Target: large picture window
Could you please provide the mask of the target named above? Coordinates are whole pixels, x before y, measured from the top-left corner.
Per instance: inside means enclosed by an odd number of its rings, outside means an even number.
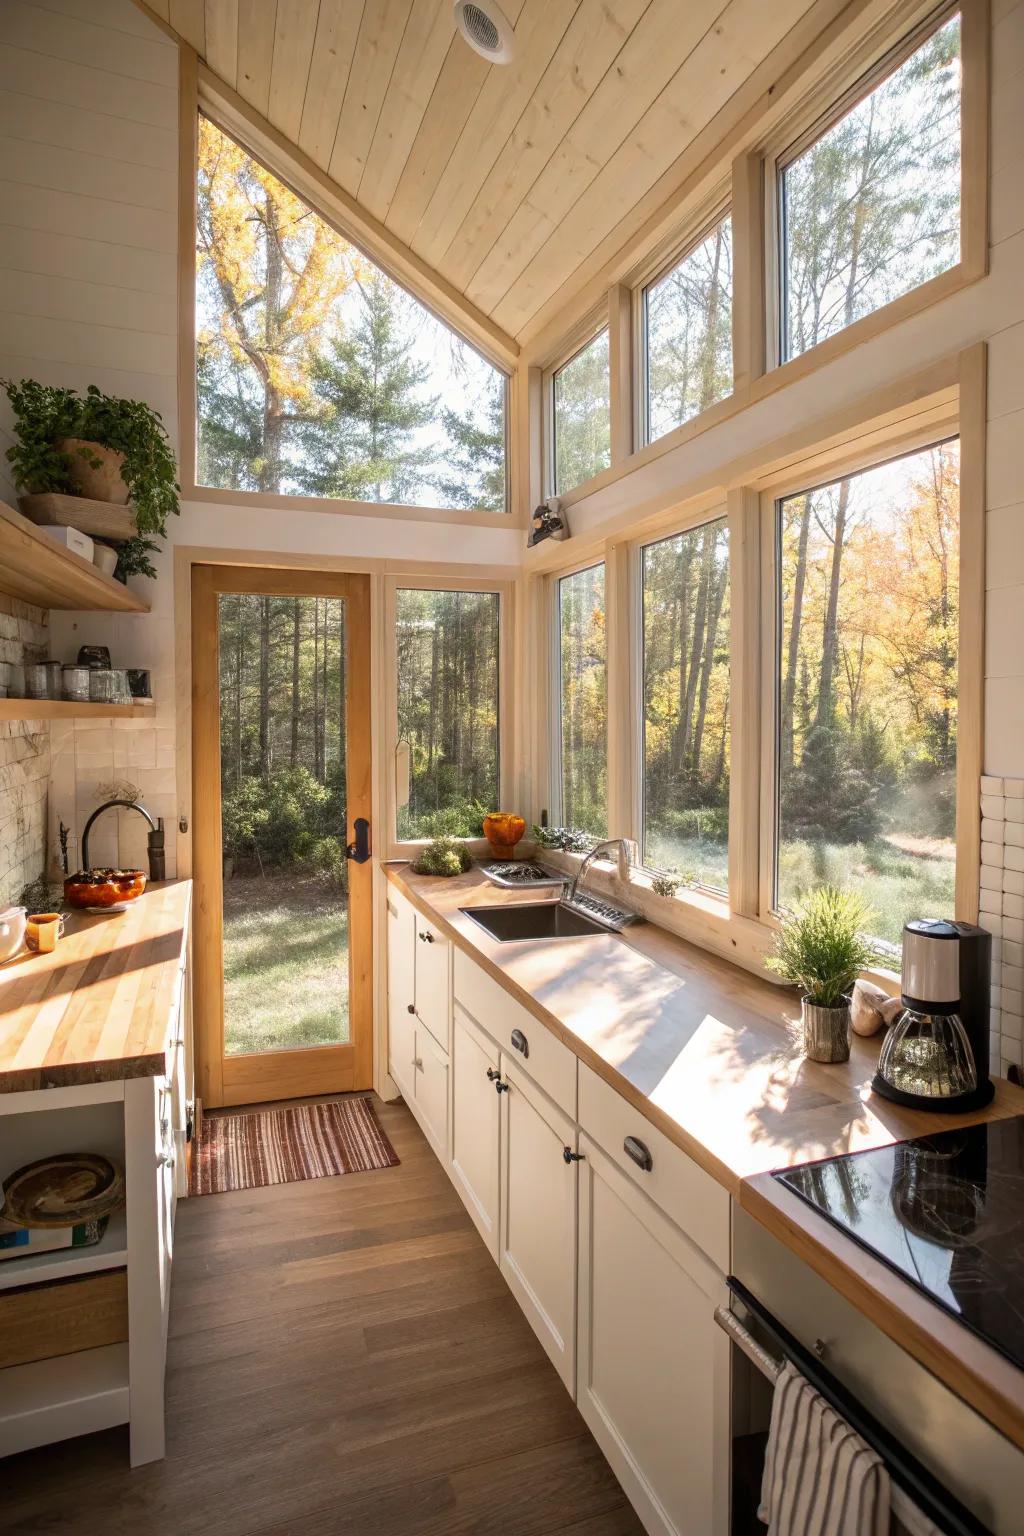
[[[376,266],[207,118],[199,117],[196,317],[199,484],[229,490],[502,511],[506,508],[506,377]]]
[[[646,441],[652,441],[699,414],[733,391],[732,336],[732,250],[730,218],[726,217],[674,267],[644,290]]]
[[[961,31],[959,15],[952,17],[841,118],[780,166],[779,186],[782,285],[780,338],[782,360],[795,357],[885,304],[956,265],[960,256]]]
[[[608,331],[606,327],[554,374],[552,384],[553,438],[553,486],[556,494],[563,494],[607,468],[610,463],[610,367]]]
[[[778,782],[777,903],[788,908],[808,889],[829,882],[859,891],[872,909],[875,936],[898,945],[904,921],[915,916],[951,916],[954,910],[958,662],[959,448],[955,439],[781,501],[777,516],[779,730],[777,746]]]
[[[607,711],[605,567],[600,564],[564,577],[558,583],[558,621],[559,627],[561,814],[563,824],[600,837],[607,836]]]
[[[722,518],[645,547],[642,554],[643,724],[643,861],[647,866],[677,875],[688,882],[724,892],[727,888],[729,784],[729,600],[728,533],[726,519]]]
[[[410,766],[408,802],[398,811],[398,839],[419,839],[442,831],[465,837],[482,835],[482,817],[499,807],[499,634],[500,598],[497,592],[398,589],[395,600],[397,715],[397,741],[408,745]]]

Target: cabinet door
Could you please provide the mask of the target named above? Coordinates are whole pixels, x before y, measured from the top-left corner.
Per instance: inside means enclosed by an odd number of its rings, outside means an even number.
[[[413,1107],[420,1125],[443,1164],[448,1162],[448,1121],[449,1057],[425,1029],[416,1025],[415,1094]]]
[[[714,1307],[727,1301],[725,1281],[689,1241],[586,1136],[580,1136],[580,1215],[578,1407],[651,1536],[722,1536],[728,1528],[728,1342],[714,1322]]]
[[[414,983],[415,911],[405,899],[389,886],[387,896],[388,1019],[389,1023],[389,1069],[394,1080],[408,1101],[414,1097],[415,1088],[412,1062],[415,1055]]]
[[[451,1014],[451,943],[442,933],[418,913],[414,913],[416,934],[415,951],[415,1003],[417,1016],[446,1053],[449,1049]]]
[[[458,1006],[453,1019],[452,1056],[451,1169],[454,1183],[493,1258],[498,1259],[499,1155],[500,1096],[494,1087],[499,1067],[499,1049]]]
[[[564,1158],[565,1150],[576,1150],[576,1125],[502,1052],[500,1069],[509,1089],[500,1095],[502,1105],[500,1179],[501,1219],[500,1267],[516,1298],[571,1393],[575,1386],[575,1347],[577,1164]]]

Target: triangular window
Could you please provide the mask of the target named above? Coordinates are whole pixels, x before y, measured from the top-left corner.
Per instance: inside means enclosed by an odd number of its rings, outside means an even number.
[[[428,507],[506,510],[506,377],[370,260],[211,121],[199,117],[196,316],[199,485],[236,491],[323,497]]]

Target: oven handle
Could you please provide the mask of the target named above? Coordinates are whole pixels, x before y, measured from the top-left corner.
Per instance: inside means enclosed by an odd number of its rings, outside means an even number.
[[[782,1355],[782,1361],[774,1359],[733,1314],[720,1307],[714,1315],[717,1323],[761,1372],[774,1381],[787,1359],[834,1410],[884,1462],[889,1473],[895,1495],[901,1493],[947,1536],[992,1536],[992,1532],[938,1482],[932,1473],[903,1447],[879,1421],[851,1395],[847,1388],[732,1275],[726,1281],[733,1296],[753,1315]],[[899,1514],[899,1500],[894,1496],[894,1511]]]

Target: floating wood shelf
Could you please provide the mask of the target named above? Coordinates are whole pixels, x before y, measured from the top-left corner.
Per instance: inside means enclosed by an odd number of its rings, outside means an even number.
[[[53,720],[127,718],[144,719],[151,715],[155,707],[154,700],[140,700],[128,705],[89,701],[41,700],[7,698],[0,700],[0,721],[21,720]]]
[[[105,575],[92,563],[59,545],[28,519],[5,503],[0,501],[0,592],[40,608],[145,613],[150,607],[126,586]]]

